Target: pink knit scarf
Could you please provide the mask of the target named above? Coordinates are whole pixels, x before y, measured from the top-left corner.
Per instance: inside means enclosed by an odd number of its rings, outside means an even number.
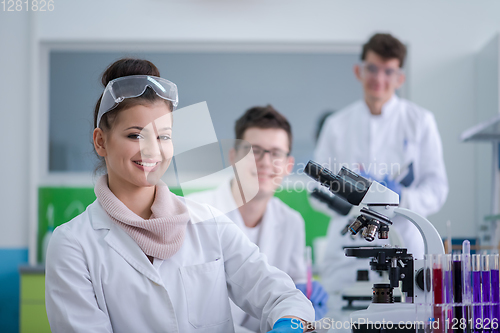
[[[183,242],[186,226],[189,219],[189,214],[185,205],[177,196],[170,192],[168,188],[164,183],[156,186],[156,191],[154,203],[151,207],[152,214],[150,219],[144,219],[133,212],[120,201],[111,191],[108,186],[108,177],[105,175],[98,179],[95,188],[95,193],[98,200],[101,205],[114,222],[121,226],[136,242],[146,255],[162,259],[167,259],[174,255],[180,248]]]

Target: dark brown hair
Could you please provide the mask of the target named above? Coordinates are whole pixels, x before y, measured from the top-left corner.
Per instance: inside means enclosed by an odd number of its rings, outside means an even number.
[[[282,129],[287,133],[289,141],[289,152],[291,152],[292,146],[292,137],[291,126],[287,119],[280,113],[270,105],[263,107],[257,106],[249,109],[235,122],[235,133],[236,139],[243,139],[244,134],[247,129],[255,127],[265,129],[271,128]]]
[[[103,73],[101,77],[101,82],[104,88],[109,82],[117,78],[135,75],[148,75],[160,77],[160,73],[158,68],[154,64],[147,60],[132,58],[124,58],[116,61],[109,66]],[[172,102],[163,99],[156,95],[154,91],[148,87],[143,95],[133,98],[128,98],[123,101],[114,109],[104,114],[101,118],[101,124],[97,124],[97,118],[102,96],[100,96],[95,106],[94,113],[94,128],[100,127],[104,131],[111,129],[113,121],[114,121],[118,112],[127,108],[140,104],[151,104],[157,101],[164,101],[168,106],[170,110],[173,110]]]
[[[381,57],[385,59],[391,59],[395,58],[399,60],[399,67],[402,68],[405,60],[407,51],[406,46],[397,39],[390,34],[377,33],[370,38],[367,43],[364,44],[362,49],[361,60],[365,60],[368,51],[372,51]]]

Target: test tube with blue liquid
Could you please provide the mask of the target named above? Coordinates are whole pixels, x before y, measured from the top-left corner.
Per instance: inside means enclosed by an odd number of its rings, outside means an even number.
[[[491,285],[491,289],[492,315],[491,313],[492,321],[492,333],[500,333],[499,324],[500,318],[500,290],[499,267],[500,263],[499,262],[499,255],[497,254],[490,255],[490,260],[489,265],[490,263]]]
[[[482,293],[481,291],[482,299],[481,298],[482,306],[482,320],[483,330],[487,331],[491,330],[491,295],[490,265],[490,255],[481,255],[481,285]]]
[[[481,296],[482,291],[481,288],[481,256],[478,254],[473,254],[472,257],[472,312],[472,333],[482,333],[482,319]]]

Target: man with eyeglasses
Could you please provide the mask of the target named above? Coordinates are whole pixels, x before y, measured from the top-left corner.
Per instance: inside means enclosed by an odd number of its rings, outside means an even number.
[[[251,145],[257,167],[253,176],[258,178],[259,190],[255,197],[235,210],[231,210],[240,196],[238,182],[233,179],[214,190],[191,194],[189,198],[199,202],[206,203],[224,212],[230,211],[226,215],[240,227],[253,243],[259,246],[261,252],[265,253],[269,263],[287,273],[295,283],[298,289],[306,294],[306,267],[304,255],[305,251],[305,229],[304,220],[298,212],[292,209],[273,195],[282,182],[283,178],[292,171],[294,159],[290,154],[292,146],[292,136],[291,127],[287,119],[270,105],[263,107],[255,107],[248,109],[235,123],[235,133],[237,144],[233,152],[235,155],[247,153],[249,148],[240,145]],[[259,332],[259,321],[244,312],[231,302],[233,318],[236,332]],[[317,281],[313,281],[310,299],[316,311],[316,319],[322,318],[326,312],[328,295]]]
[[[405,74],[402,70],[406,54],[406,48],[400,41],[389,34],[378,34],[372,36],[363,47],[361,57],[362,63],[354,66],[354,74],[363,86],[364,98],[344,108],[327,119],[320,135],[315,152],[315,160],[335,172],[344,165],[366,177],[380,182],[400,195],[400,207],[407,208],[425,216],[438,212],[446,200],[448,189],[448,184],[443,157],[441,140],[433,113],[407,100],[398,97],[395,92],[405,81]],[[342,236],[341,231],[356,212],[352,209],[351,215],[346,217],[333,214],[327,236],[328,240],[322,272],[322,280],[331,297],[331,304],[341,304],[339,300],[343,289],[353,284],[356,278],[356,271],[369,269],[368,260],[345,258],[343,248],[347,246],[373,246],[388,243],[380,240],[370,243],[358,237],[354,239],[348,236]],[[423,258],[424,252],[423,239],[415,226],[406,220],[395,218],[392,230],[397,232],[406,248],[417,258]],[[325,206],[311,198],[312,205],[326,212]],[[375,272],[371,271],[370,280],[378,279]]]

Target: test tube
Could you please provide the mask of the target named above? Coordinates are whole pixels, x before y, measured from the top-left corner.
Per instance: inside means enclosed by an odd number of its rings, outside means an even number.
[[[464,240],[462,244],[462,303],[464,304],[463,309],[463,315],[466,322],[466,328],[467,332],[470,332],[471,328],[472,309],[471,305],[472,301],[471,274],[471,265],[470,244],[470,240]]]
[[[491,291],[492,299],[491,297],[492,305],[492,321],[496,318],[496,322],[492,322],[492,333],[499,333],[500,329],[498,328],[500,317],[500,290],[499,267],[499,254],[492,254],[490,256],[490,260],[491,284]]]
[[[490,263],[489,262],[490,256],[486,254],[481,256],[481,277],[482,295],[483,311],[482,318],[483,328],[488,330],[491,329],[491,295],[490,267]]]
[[[432,262],[433,254],[424,254],[424,288],[427,292],[424,293],[424,303],[417,303],[415,308],[416,312],[416,318],[421,320],[425,320],[426,325],[425,332],[430,332],[434,329],[433,325],[435,321],[434,315],[433,296],[433,284],[432,273],[433,269]]]
[[[462,255],[458,254],[453,254],[453,296],[455,305],[454,310],[453,320],[449,322],[458,323],[458,325],[453,325],[454,329],[452,330],[455,332],[462,332],[464,331],[459,324],[463,322],[464,320],[462,304],[462,259]]]
[[[442,266],[443,274],[443,301],[445,304],[443,305],[444,319],[445,326],[449,328],[449,324],[452,320],[454,312],[454,301],[453,268],[453,258],[451,254],[446,254],[442,256],[443,260]]]
[[[451,254],[445,254],[443,257],[443,263],[442,267],[443,271],[443,286],[444,284],[443,293],[444,291],[443,299],[444,303],[450,304],[454,302],[453,279],[453,262]]]
[[[470,244],[470,240],[464,240],[462,247],[462,271],[463,293],[462,300],[466,305],[470,305],[472,301],[471,277],[471,267]]]
[[[436,254],[431,256],[432,260],[431,262],[432,274],[433,304],[434,302],[433,309],[434,319],[437,323],[433,332],[437,332],[441,333],[445,332],[445,313],[443,310],[444,297],[443,286],[443,269],[442,265],[443,261],[441,254]]]
[[[473,254],[472,257],[472,302],[473,314],[472,319],[473,325],[473,332],[478,333],[482,332],[482,327],[481,302],[481,258],[479,254]]]

